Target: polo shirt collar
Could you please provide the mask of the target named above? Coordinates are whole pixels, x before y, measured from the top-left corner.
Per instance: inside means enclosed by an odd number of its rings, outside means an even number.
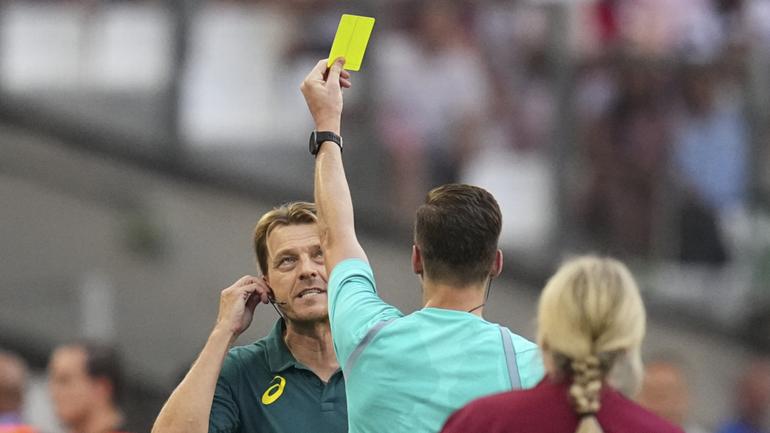
[[[297,368],[301,366],[290,352],[283,339],[283,335],[285,328],[284,318],[280,318],[275,324],[271,332],[266,338],[268,365],[272,372],[277,373],[292,367]]]

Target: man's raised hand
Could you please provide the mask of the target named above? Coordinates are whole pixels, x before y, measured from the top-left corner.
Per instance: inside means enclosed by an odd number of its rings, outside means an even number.
[[[340,135],[341,117],[343,106],[342,88],[351,88],[350,74],[343,69],[344,59],[338,58],[332,65],[327,74],[327,67],[328,59],[320,60],[302,83],[300,89],[305,99],[318,131],[330,131]]]
[[[219,310],[217,321],[215,326],[232,335],[231,341],[233,341],[244,331],[248,328],[252,321],[255,308],[258,303],[268,303],[271,295],[271,289],[263,279],[256,276],[246,275],[221,292]]]

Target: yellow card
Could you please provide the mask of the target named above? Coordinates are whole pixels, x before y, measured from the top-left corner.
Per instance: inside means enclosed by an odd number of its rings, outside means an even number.
[[[340,21],[335,38],[332,45],[327,67],[330,67],[336,58],[344,57],[346,61],[344,69],[354,71],[358,71],[361,67],[366,48],[375,23],[375,19],[370,17],[343,14]]]

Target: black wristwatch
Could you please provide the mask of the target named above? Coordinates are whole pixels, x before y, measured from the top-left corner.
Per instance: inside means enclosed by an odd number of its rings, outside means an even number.
[[[330,141],[336,143],[342,152],[343,146],[343,142],[341,137],[335,133],[330,131],[315,131],[315,130],[311,132],[309,143],[309,150],[312,155],[316,156],[319,151],[321,146],[323,142]]]

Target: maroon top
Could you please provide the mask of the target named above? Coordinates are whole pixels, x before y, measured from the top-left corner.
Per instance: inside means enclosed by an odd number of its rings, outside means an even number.
[[[534,388],[527,390],[502,393],[475,400],[456,412],[448,419],[441,432],[446,433],[573,433],[577,428],[579,419],[569,401],[567,382],[555,383],[546,377]],[[605,433],[685,433],[681,429],[672,425],[628,399],[615,390],[605,385],[601,392],[601,407],[597,417]]]

